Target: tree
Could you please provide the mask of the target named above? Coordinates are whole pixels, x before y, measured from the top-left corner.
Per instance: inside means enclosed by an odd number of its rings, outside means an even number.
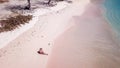
[[[50,4],[51,0],[49,0],[47,4]]]
[[[31,8],[31,4],[30,0],[27,0],[28,5],[24,8],[30,10]]]
[[[28,8],[30,11],[31,7],[31,4],[30,0],[26,0],[28,1]]]

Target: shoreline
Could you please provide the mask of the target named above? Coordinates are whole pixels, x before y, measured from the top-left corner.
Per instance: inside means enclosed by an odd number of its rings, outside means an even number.
[[[55,40],[54,45],[52,48],[50,56],[49,56],[46,68],[116,68],[120,67],[120,60],[119,62],[120,56],[120,52],[119,48],[120,48],[117,41],[113,30],[110,25],[104,18],[102,14],[102,11],[100,11],[101,8],[97,7],[99,6],[90,2],[89,5],[87,5],[86,9],[82,15],[78,15],[72,18],[73,20],[74,26],[70,28],[67,30],[62,34]],[[77,13],[79,13],[78,11]]]
[[[91,0],[77,0],[77,1],[63,10],[59,11],[55,13],[49,13],[42,16],[43,17],[39,16],[38,19],[39,19],[35,25],[34,23],[34,27],[31,28],[9,43],[5,47],[0,49],[0,64],[1,68],[50,68],[115,68],[119,67],[119,60],[119,47],[114,39],[112,32],[112,30],[110,26],[100,13],[99,8],[94,4],[89,1]],[[48,55],[49,56],[40,55],[36,52],[40,49],[38,48],[43,48],[43,49]],[[114,61],[114,60],[118,61],[118,63]],[[106,67],[101,67],[101,66],[105,66]]]

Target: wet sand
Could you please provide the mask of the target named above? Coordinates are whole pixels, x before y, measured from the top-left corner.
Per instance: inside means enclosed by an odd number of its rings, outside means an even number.
[[[119,68],[120,66],[120,47],[117,42],[115,36],[115,35],[111,27],[102,15],[102,11],[99,5],[98,6],[98,2],[90,2],[86,7],[86,8],[83,14],[82,15],[78,15],[74,16],[71,18],[73,21],[72,23],[74,24],[72,27],[67,30],[56,39],[54,45],[53,45],[51,53],[49,59],[48,58],[47,68]],[[76,13],[80,13],[78,12],[76,11]]]

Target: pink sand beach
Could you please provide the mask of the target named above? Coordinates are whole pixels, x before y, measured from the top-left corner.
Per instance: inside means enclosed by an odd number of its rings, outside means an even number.
[[[98,0],[75,0],[70,6],[55,13],[53,12],[46,14],[42,16],[39,16],[39,19],[35,25],[31,28],[22,34],[4,47],[0,49],[0,68],[119,68],[120,66],[120,52],[119,48],[120,48],[115,38],[114,32],[113,32],[111,27],[108,23],[104,18],[102,14],[103,11],[101,9],[99,5],[102,2]],[[36,52],[40,49],[38,48],[43,48],[44,52],[48,54],[49,55],[41,55]]]
[[[74,21],[71,23],[75,24],[70,28],[68,29],[56,39],[54,45],[53,45],[51,53],[47,64],[47,68],[119,68],[120,66],[120,51],[119,49],[120,47],[115,39],[114,33],[113,32],[110,26],[107,21],[106,21],[102,15],[102,11],[99,5],[98,4],[97,6],[98,2],[90,2],[86,7],[84,13],[80,15],[72,16],[72,18],[70,18]],[[80,12],[75,12],[78,13]]]

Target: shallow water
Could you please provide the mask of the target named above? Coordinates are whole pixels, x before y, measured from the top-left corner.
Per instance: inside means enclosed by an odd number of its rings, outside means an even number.
[[[115,30],[120,40],[120,0],[105,0],[104,4],[103,5],[105,9],[106,10],[105,15],[106,18]]]

